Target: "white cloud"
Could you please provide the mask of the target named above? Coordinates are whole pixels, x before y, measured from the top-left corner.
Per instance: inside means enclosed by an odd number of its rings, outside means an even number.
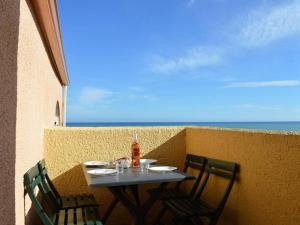
[[[141,92],[145,90],[143,87],[136,86],[132,86],[128,88],[130,90],[136,92]]]
[[[294,0],[284,4],[275,6],[268,8],[264,7],[253,11],[248,15],[247,19],[238,33],[237,37],[237,41],[242,45],[246,47],[255,47],[262,46],[268,44],[273,41],[289,36],[293,35],[300,32],[300,0]]]
[[[227,29],[231,34],[225,38],[222,46],[218,47],[206,46],[194,47],[184,52],[179,56],[167,57],[159,56],[154,60],[151,66],[152,71],[158,73],[173,73],[182,70],[190,70],[202,67],[219,65],[223,63],[227,57],[229,59],[235,54],[235,50],[251,47],[258,47],[266,45],[276,40],[291,36],[300,33],[300,0],[291,0],[286,3],[267,7],[263,7],[250,11],[250,13],[242,18],[236,18],[237,21],[241,21],[234,32],[230,31],[232,29]],[[194,3],[194,0],[189,3]]]
[[[296,86],[300,86],[300,80],[282,80],[278,81],[271,81],[253,82],[237,82],[231,83],[227,85],[223,86],[223,88],[249,88],[268,87],[287,87]]]
[[[93,104],[101,102],[108,100],[108,98],[112,96],[113,93],[110,91],[103,89],[98,88],[94,88],[88,87],[90,88],[84,88],[81,92],[79,97],[79,101],[80,103],[89,104]]]
[[[144,94],[128,94],[127,97],[129,100],[142,100],[149,101],[153,101],[157,99],[155,96]]]
[[[146,93],[144,88],[136,86],[133,86],[128,88],[129,91],[124,90],[120,90],[120,92],[113,92],[105,89],[97,88],[90,87],[82,89],[76,103],[78,106],[82,106],[83,108],[87,108],[91,107],[93,108],[97,106],[101,106],[101,107],[110,105],[113,102],[118,102],[126,100],[151,100],[151,101],[156,99],[156,97],[150,94]]]
[[[247,109],[251,109],[266,110],[279,110],[279,108],[278,107],[270,106],[266,106],[251,104],[241,104],[243,105],[239,105],[235,106],[238,108]]]
[[[99,114],[100,113],[104,110],[108,110],[111,106],[112,101],[114,101],[116,93],[104,89],[92,87],[84,87],[80,92],[78,97],[74,99],[70,99],[70,101],[68,101],[68,111],[70,115],[74,115],[86,118],[98,118]]]
[[[126,93],[123,94],[123,98],[124,97],[129,100],[138,100],[153,101],[157,99],[157,97],[151,94],[147,93],[146,89],[144,87],[136,86],[132,86],[128,88],[130,91]]]
[[[185,69],[195,69],[195,68],[208,66],[220,64],[223,62],[223,50],[219,48],[203,47],[196,47],[198,48],[194,48],[187,51],[186,54],[180,57],[171,59],[167,59],[162,57],[158,57],[156,61],[158,61],[152,65],[153,72],[167,73]]]
[[[115,107],[125,102],[132,104],[132,102],[152,102],[157,100],[156,96],[147,93],[143,87],[135,86],[130,87],[125,87],[117,92],[105,89],[92,87],[86,87],[81,90],[79,95],[76,99],[71,99],[68,102],[68,111],[70,115],[77,116],[84,118],[92,121],[99,118],[105,114],[114,112]]]
[[[214,79],[215,81],[224,82],[232,82],[236,80],[237,79],[233,76],[229,75],[220,75],[222,76],[218,76],[218,77]]]

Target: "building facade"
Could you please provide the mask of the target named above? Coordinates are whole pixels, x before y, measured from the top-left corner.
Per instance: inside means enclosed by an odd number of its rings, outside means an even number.
[[[65,63],[60,32],[56,0],[0,0],[0,147],[0,172],[1,176],[0,193],[0,224],[7,225],[34,224],[32,216],[30,199],[24,194],[23,181],[23,174],[39,160],[44,156],[44,128],[63,125],[65,121],[65,110],[66,88],[69,82]]]

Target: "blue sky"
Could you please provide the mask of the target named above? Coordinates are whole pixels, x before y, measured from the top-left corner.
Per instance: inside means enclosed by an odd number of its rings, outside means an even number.
[[[60,21],[64,47],[70,81],[68,92],[68,122],[158,121],[300,121],[300,0],[252,0],[231,1],[227,0],[169,0],[91,1],[85,2],[81,1],[59,0]]]

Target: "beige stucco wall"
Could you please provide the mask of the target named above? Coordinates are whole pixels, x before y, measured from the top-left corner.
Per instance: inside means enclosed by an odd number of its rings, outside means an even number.
[[[130,148],[133,138],[134,131],[138,133],[141,147],[141,152],[144,157],[159,159],[159,162],[177,166],[182,168],[185,155],[185,132],[183,127],[152,127],[134,128],[58,128],[45,130],[45,157],[49,173],[58,189],[61,194],[77,194],[86,192],[90,192],[94,194],[102,205],[101,212],[103,213],[109,202],[112,196],[105,188],[93,189],[89,189],[83,176],[82,169],[79,164],[85,161],[92,160],[103,160],[108,161],[125,156],[130,157]],[[110,224],[131,224],[127,210],[119,205],[110,220]]]
[[[296,225],[300,224],[300,134],[258,132],[238,131],[223,129],[187,128],[186,133],[186,145],[187,153],[189,153],[236,162],[240,164],[240,179],[235,185],[231,194],[223,215],[220,224],[237,225]]]
[[[24,201],[23,174],[39,160],[43,155],[43,136],[45,127],[53,126],[55,118],[55,112],[56,100],[61,101],[61,86],[54,73],[46,52],[38,30],[26,1],[11,0],[7,1],[0,1],[0,41],[0,69],[1,73],[0,92],[1,103],[0,107],[1,127],[0,139],[1,143],[1,156],[0,165],[1,169],[0,200],[0,224],[6,225],[15,224],[19,225],[24,224],[25,216],[29,211],[31,206],[30,201],[26,201],[24,210]],[[33,225],[32,221],[26,224]]]

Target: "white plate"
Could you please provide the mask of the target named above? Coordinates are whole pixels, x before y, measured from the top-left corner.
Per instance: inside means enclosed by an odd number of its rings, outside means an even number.
[[[95,170],[91,170],[87,171],[88,174],[93,175],[99,176],[103,175],[107,175],[116,173],[117,171],[114,169],[93,169]]]
[[[157,162],[157,160],[153,159],[140,159],[140,163],[144,164],[145,163],[152,164]]]
[[[149,170],[157,172],[169,172],[177,169],[177,167],[167,166],[153,166],[155,167],[150,167]]]
[[[105,166],[109,164],[108,162],[100,161],[89,161],[82,163],[86,166]]]

